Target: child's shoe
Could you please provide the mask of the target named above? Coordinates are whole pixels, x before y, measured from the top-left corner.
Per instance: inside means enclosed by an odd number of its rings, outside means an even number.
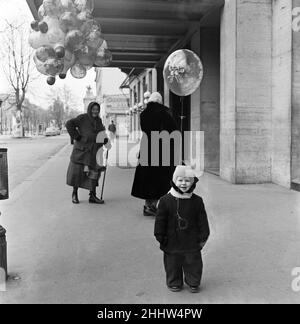
[[[191,293],[198,293],[200,289],[199,290],[199,286],[189,286],[189,289]]]
[[[143,213],[144,216],[156,216],[156,209],[152,206],[144,206]]]
[[[168,285],[168,289],[173,292],[178,292],[182,290],[182,287],[180,286],[173,286],[169,287]]]

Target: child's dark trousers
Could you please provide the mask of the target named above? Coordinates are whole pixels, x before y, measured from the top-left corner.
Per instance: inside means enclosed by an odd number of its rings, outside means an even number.
[[[202,260],[201,251],[185,253],[164,253],[164,263],[166,274],[166,281],[168,287],[183,286],[183,276],[186,284],[190,286],[199,286],[201,281],[203,265]]]

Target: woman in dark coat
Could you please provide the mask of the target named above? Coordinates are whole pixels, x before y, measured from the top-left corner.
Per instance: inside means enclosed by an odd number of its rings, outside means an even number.
[[[146,109],[140,114],[140,121],[141,129],[143,133],[140,146],[139,161],[136,170],[131,194],[135,197],[145,200],[144,212],[144,216],[155,216],[157,201],[169,191],[170,187],[170,183],[175,167],[180,162],[173,158],[174,154],[174,146],[171,141],[170,150],[170,164],[166,166],[162,162],[162,149],[160,144],[159,153],[159,163],[155,165],[151,165],[151,140],[154,136],[152,132],[155,131],[157,132],[166,131],[170,134],[174,131],[178,131],[178,127],[174,119],[169,112],[169,109],[162,104],[162,98],[160,94],[156,92],[150,96]]]
[[[106,168],[97,163],[96,156],[100,157],[99,150],[104,145],[109,149],[109,141],[106,135],[105,128],[99,115],[100,111],[100,104],[93,102],[88,105],[87,113],[79,115],[75,118],[70,120],[66,123],[66,127],[69,134],[74,145],[72,153],[70,158],[70,162],[67,173],[67,184],[73,187],[72,200],[73,203],[78,204],[78,188],[86,189],[90,191],[89,203],[103,204],[103,200],[97,198],[96,191],[101,173]]]

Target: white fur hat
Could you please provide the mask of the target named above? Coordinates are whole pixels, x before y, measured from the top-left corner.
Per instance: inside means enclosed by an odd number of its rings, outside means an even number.
[[[178,165],[175,170],[173,176],[173,182],[175,182],[178,177],[187,177],[192,178],[196,177],[196,175],[193,169],[189,166]]]

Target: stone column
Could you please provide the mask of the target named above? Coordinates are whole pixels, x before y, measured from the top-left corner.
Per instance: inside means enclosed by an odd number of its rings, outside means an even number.
[[[266,0],[259,1],[253,0],[244,1],[240,0],[233,1],[226,0],[221,17],[221,68],[220,131],[220,173],[221,177],[233,183],[262,183],[271,181],[271,146],[272,130],[271,123],[272,93],[272,0]]]
[[[293,0],[293,6],[294,20],[292,38],[292,106],[291,117],[292,123],[291,128],[292,144],[291,149],[292,147],[291,157],[292,155],[291,167],[292,179],[293,185],[299,189],[300,185],[300,0]]]
[[[289,0],[278,0],[273,2],[273,39],[272,60],[273,64],[272,85],[272,182],[289,188],[291,180],[291,111],[292,77],[292,30],[291,26],[292,22],[292,2]]]

